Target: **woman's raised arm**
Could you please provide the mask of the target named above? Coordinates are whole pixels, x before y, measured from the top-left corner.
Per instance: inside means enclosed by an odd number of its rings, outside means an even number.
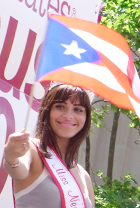
[[[10,135],[4,149],[4,158],[3,165],[5,169],[12,178],[16,180],[21,180],[25,179],[28,175],[29,174],[30,166],[32,160],[31,147],[29,140],[29,134],[28,132],[24,132],[24,129],[23,131],[14,133]]]

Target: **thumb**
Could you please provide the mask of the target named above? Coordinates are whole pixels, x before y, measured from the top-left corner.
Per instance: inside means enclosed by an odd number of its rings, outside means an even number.
[[[21,131],[21,133],[25,133],[26,132],[24,127]]]
[[[23,128],[20,133],[25,133],[30,134],[30,132],[25,130],[25,128]]]

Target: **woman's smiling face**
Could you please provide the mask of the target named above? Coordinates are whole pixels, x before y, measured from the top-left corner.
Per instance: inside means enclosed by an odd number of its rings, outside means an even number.
[[[67,139],[71,138],[77,134],[83,127],[85,123],[86,119],[86,111],[85,107],[81,106],[79,101],[78,99],[73,103],[72,104],[71,99],[69,99],[64,102],[56,103],[52,105],[50,112],[50,125],[52,129],[55,133],[58,139],[59,138],[67,138]]]

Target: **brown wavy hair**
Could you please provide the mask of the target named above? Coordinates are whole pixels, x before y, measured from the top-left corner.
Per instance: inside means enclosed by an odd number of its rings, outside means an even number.
[[[70,98],[72,103],[76,102],[77,99],[79,99],[80,103],[86,110],[86,120],[83,128],[73,137],[69,140],[69,143],[66,151],[65,158],[65,162],[68,168],[70,168],[74,167],[74,162],[72,161],[77,161],[79,148],[82,142],[86,137],[88,135],[91,123],[91,107],[89,98],[85,90],[75,86],[65,84],[55,87],[47,92],[42,100],[42,102],[39,111],[39,115],[35,134],[36,138],[40,139],[40,150],[44,157],[50,158],[50,155],[47,153],[46,148],[49,145],[53,146],[53,147],[61,157],[61,153],[56,141],[56,136],[52,129],[50,125],[50,111],[53,104],[63,102]]]

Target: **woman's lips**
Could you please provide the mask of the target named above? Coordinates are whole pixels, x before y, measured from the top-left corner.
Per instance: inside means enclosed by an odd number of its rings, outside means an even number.
[[[76,126],[76,124],[75,123],[65,122],[57,121],[57,123],[64,127],[70,128]]]

